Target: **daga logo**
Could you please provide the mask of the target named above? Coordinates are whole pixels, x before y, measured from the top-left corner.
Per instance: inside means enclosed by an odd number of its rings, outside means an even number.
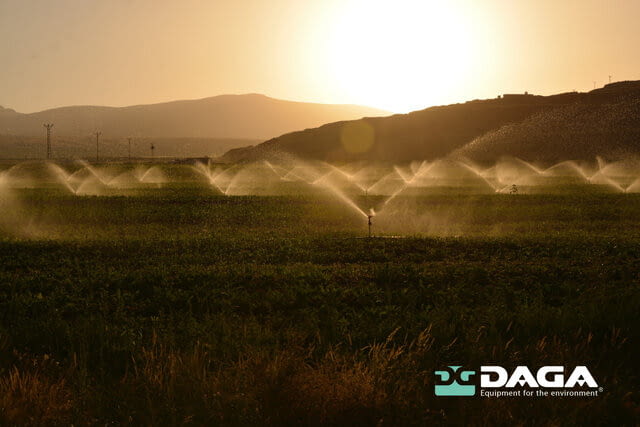
[[[534,373],[526,366],[517,366],[511,373],[506,369],[500,366],[481,366],[479,370],[463,370],[461,366],[449,366],[443,370],[435,371],[436,378],[435,391],[435,396],[473,396],[478,395],[484,397],[515,397],[520,396],[529,397],[533,396],[542,397],[564,397],[568,396],[581,397],[594,397],[604,390],[598,385],[586,366],[576,366],[567,377],[565,373],[565,366],[542,366]]]
[[[475,371],[460,370],[461,366],[450,366],[443,370],[434,372],[439,378],[439,384],[435,384],[435,394],[438,396],[475,396],[475,386],[472,382],[471,376],[475,375]]]

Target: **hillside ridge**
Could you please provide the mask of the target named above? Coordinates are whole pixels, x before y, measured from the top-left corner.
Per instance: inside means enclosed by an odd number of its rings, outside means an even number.
[[[356,161],[361,160],[391,162],[426,160],[452,155],[462,155],[472,158],[477,157],[483,160],[494,160],[504,155],[523,156],[533,160],[561,160],[566,156],[580,156],[581,151],[619,156],[623,153],[640,151],[633,139],[640,131],[638,127],[640,123],[634,104],[640,97],[640,81],[626,81],[612,83],[589,92],[568,92],[545,96],[530,94],[505,94],[492,99],[474,100],[463,103],[432,107],[414,112],[383,117],[368,117],[353,121],[340,121],[326,124],[316,128],[284,134],[256,146],[231,150],[219,159],[226,162],[249,161],[285,153],[303,158],[331,161]],[[365,129],[371,139],[366,150],[352,150],[344,136],[353,126]],[[562,136],[562,142],[545,131],[545,124],[556,112],[565,119],[554,123],[555,128]],[[511,130],[498,150],[492,140],[482,141],[509,126]],[[572,135],[580,135],[579,140],[568,149],[557,143],[567,144]],[[546,140],[546,152],[536,149],[535,140]],[[580,127],[593,134],[580,134]],[[563,135],[562,128],[574,130]],[[595,141],[599,146],[590,146],[590,140]],[[574,109],[579,104],[583,109]]]

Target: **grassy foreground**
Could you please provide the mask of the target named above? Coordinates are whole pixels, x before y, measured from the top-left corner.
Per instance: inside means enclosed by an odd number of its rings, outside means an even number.
[[[374,220],[374,232],[395,237],[366,239],[366,221],[336,201],[314,197],[219,197],[204,192],[168,188],[128,197],[76,197],[53,190],[22,190],[11,195],[0,224],[0,424],[150,425],[201,424],[226,425],[322,425],[527,424],[637,424],[640,420],[638,361],[640,357],[640,196],[586,193],[508,196],[436,195],[402,201]],[[471,367],[482,365],[587,365],[604,390],[598,398],[525,399],[439,398],[433,395],[434,371],[453,363]]]

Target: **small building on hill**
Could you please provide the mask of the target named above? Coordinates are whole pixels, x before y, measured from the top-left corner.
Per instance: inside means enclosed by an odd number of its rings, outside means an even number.
[[[525,94],[503,94],[502,99],[509,101],[518,101],[530,99],[535,95],[530,94],[527,92],[523,93]]]

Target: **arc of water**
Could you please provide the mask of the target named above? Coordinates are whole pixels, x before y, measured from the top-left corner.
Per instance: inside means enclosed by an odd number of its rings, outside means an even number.
[[[498,191],[498,187],[492,183],[485,177],[473,168],[465,163],[458,160],[458,164],[465,168],[473,173],[479,178],[494,191]]]
[[[363,192],[367,190],[360,184],[360,183],[355,180],[354,175],[356,174],[350,174],[335,166],[328,163],[326,163],[331,169],[344,176],[350,182],[357,186]]]
[[[144,183],[149,175],[154,169],[154,167],[150,167],[140,176],[139,181],[142,183]]]
[[[304,177],[294,171],[296,169],[294,168],[287,172],[287,174],[281,179],[284,181],[296,181],[307,182],[305,183],[310,184],[314,181],[310,181]]]
[[[264,160],[264,164],[272,171],[282,180],[283,180],[284,176],[286,176],[288,172],[287,170],[287,172],[283,174],[279,171],[276,168],[272,163],[267,160]]]
[[[104,178],[93,166],[86,161],[82,160],[77,161],[96,178],[102,184],[106,186],[108,186],[108,179]]]
[[[77,187],[75,190],[70,183],[70,179],[71,175],[69,174],[62,168],[55,163],[47,162],[47,167],[49,167],[60,182],[62,184],[73,194],[77,194]]]
[[[406,179],[400,171],[399,167],[395,166],[394,167],[395,170],[404,182],[404,184],[397,190],[387,199],[382,203],[383,208],[385,207],[392,201],[408,188],[415,184],[416,179],[421,178],[431,170],[435,164],[435,162],[431,163],[428,163],[424,160],[410,179]]]
[[[6,170],[1,173],[8,179],[12,172],[15,170],[19,169],[19,168],[22,164],[23,163],[18,163],[20,164],[13,165]]]
[[[139,179],[131,170],[127,170],[119,174],[108,180],[108,186],[113,188],[114,187],[118,188],[123,186],[123,184],[127,178],[133,178],[133,185],[140,183]]]
[[[400,167],[396,165],[393,166],[393,167],[396,172],[404,182],[405,184],[409,182],[415,175],[414,173],[412,176],[410,176],[400,169]]]
[[[407,189],[407,186],[404,186],[400,188],[389,197],[383,204],[383,206],[386,206],[387,205],[405,190]]]
[[[544,170],[542,174],[546,176],[553,176],[553,170],[565,165],[574,170],[583,178],[588,181],[590,177],[588,175],[575,161],[570,160],[568,161],[564,161],[554,165]]]
[[[222,171],[215,176],[212,181],[213,185],[220,191],[225,195],[229,195],[232,188],[235,184],[241,171],[241,164],[236,164]],[[226,185],[218,182],[222,179],[229,176],[227,175],[233,175],[227,179]]]
[[[326,182],[326,181],[329,176],[329,175],[333,173],[333,171],[330,171],[323,174],[322,174],[316,179],[311,182],[312,185],[320,185],[324,182]]]
[[[625,190],[626,193],[636,193],[640,192],[640,178],[638,178],[632,182]]]
[[[194,170],[199,173],[208,181],[209,185],[216,188],[220,193],[227,195],[228,185],[224,186],[218,183],[218,180],[225,174],[234,169],[240,165],[235,165],[230,168],[226,169],[217,169],[211,170],[210,165],[205,165],[200,162],[196,162],[195,166],[193,166]]]
[[[371,166],[363,167],[352,175],[352,181],[362,187],[366,194],[368,194],[372,187],[373,187],[389,175],[382,167],[375,168]]]
[[[620,184],[614,180],[605,175],[599,172],[587,180],[592,184],[597,184],[601,183],[607,185],[610,187],[623,193],[627,190]],[[601,180],[601,182],[596,181]]]
[[[435,167],[436,163],[437,162],[428,162],[424,161],[419,168],[416,173],[413,177],[409,182],[409,185],[414,185],[417,178],[423,178]]]
[[[523,165],[528,168],[534,172],[539,175],[543,174],[543,170],[540,169],[535,166],[531,163],[525,161],[519,158],[515,157],[513,159],[517,162]]]
[[[404,181],[397,172],[398,171],[393,170],[393,171],[388,173],[381,178],[377,181],[368,187],[366,189],[366,193],[370,195],[374,194],[376,190],[374,190],[377,186],[382,185],[383,182],[392,180],[397,177],[400,177],[400,181],[402,182],[401,186],[404,186]]]
[[[329,189],[349,206],[353,208],[353,209],[364,217],[368,217],[367,213],[362,209],[350,198],[340,190],[340,189],[333,185],[325,185],[322,187]]]
[[[211,173],[210,169],[208,165],[205,165],[199,161],[196,161],[194,165],[190,167],[196,172],[201,175],[205,178],[210,182],[211,180]]]

